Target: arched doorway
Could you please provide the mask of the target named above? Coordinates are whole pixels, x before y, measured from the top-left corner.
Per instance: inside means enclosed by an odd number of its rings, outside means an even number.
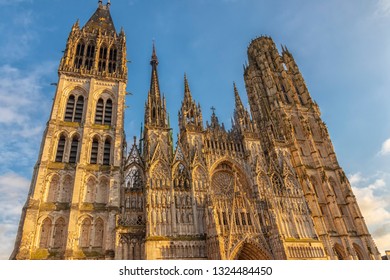
[[[232,255],[231,259],[236,260],[269,260],[273,258],[263,250],[257,245],[252,243],[253,242],[243,242]]]

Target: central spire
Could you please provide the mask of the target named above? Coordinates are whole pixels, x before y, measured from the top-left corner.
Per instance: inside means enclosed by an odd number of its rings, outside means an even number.
[[[151,81],[150,90],[150,94],[155,96],[159,98],[160,96],[160,92],[158,76],[157,68],[158,64],[159,64],[158,59],[156,52],[155,42],[153,40],[153,49],[150,63],[152,67]]]
[[[148,98],[146,106],[145,119],[145,125],[148,125],[166,128],[168,125],[167,121],[166,104],[165,97],[161,98],[158,75],[157,67],[159,62],[157,57],[155,44],[153,41],[153,47],[151,59],[150,63],[152,67],[151,80],[150,89],[148,94]]]

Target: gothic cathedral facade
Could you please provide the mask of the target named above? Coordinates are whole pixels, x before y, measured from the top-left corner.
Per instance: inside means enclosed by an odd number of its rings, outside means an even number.
[[[179,114],[179,132],[177,143],[173,143],[165,98],[161,95],[158,74],[158,59],[154,45],[151,60],[151,81],[146,103],[142,138],[127,147],[124,128],[124,118],[127,75],[126,38],[123,30],[117,33],[110,14],[110,0],[105,6],[100,0],[97,10],[82,28],[78,22],[73,25],[59,69],[59,79],[51,113],[43,138],[38,161],[35,167],[28,198],[23,210],[12,259],[155,259],[205,259],[226,260],[245,259],[249,260],[262,259],[294,260],[301,259],[380,259],[380,255],[365,223],[348,180],[338,162],[325,123],[321,120],[319,107],[312,99],[291,53],[285,48],[279,53],[272,39],[264,36],[253,40],[248,48],[248,64],[243,71],[251,111],[243,106],[238,90],[234,85],[235,110],[231,130],[226,130],[213,111],[210,122],[203,123],[201,107],[194,100],[186,77],[184,77],[184,97]]]

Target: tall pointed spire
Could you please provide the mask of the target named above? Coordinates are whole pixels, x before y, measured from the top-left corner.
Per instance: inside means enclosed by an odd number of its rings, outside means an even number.
[[[153,40],[153,46],[151,59],[150,64],[152,67],[150,89],[148,94],[148,98],[146,106],[145,125],[149,125],[161,127],[168,127],[167,120],[167,116],[166,109],[165,98],[161,98],[158,75],[157,67],[159,62],[157,57],[155,44]]]
[[[244,110],[244,106],[243,105],[239,94],[236,86],[235,81],[233,84],[234,88],[235,102],[235,107],[236,111],[240,111]]]
[[[150,90],[150,94],[155,96],[160,97],[160,91],[159,84],[157,67],[159,63],[158,60],[158,58],[156,52],[155,42],[153,40],[153,47],[151,59],[150,63],[152,67],[151,81]]]

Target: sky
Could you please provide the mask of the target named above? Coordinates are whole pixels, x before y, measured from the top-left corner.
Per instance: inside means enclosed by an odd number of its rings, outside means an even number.
[[[209,120],[213,105],[219,118],[229,128],[234,105],[233,82],[236,83],[244,103],[248,105],[243,78],[243,65],[247,61],[246,50],[251,40],[262,35],[272,36],[277,46],[286,45],[295,58],[313,98],[320,106],[322,117],[328,127],[339,161],[349,178],[370,231],[381,253],[390,249],[390,10],[390,0],[330,0],[326,1],[288,0],[112,0],[111,13],[118,32],[123,27],[127,37],[127,51],[129,63],[128,90],[131,94],[126,101],[125,131],[130,143],[134,134],[139,135],[150,79],[150,60],[153,39],[156,44],[159,66],[160,88],[165,94],[172,127],[177,134],[177,115],[184,92],[183,77],[187,74],[193,96],[201,105],[204,121]],[[57,70],[71,27],[78,18],[83,26],[97,8],[97,0],[0,0],[0,259],[8,259],[12,251],[22,208],[26,200],[34,166],[37,160],[43,132],[50,113],[55,87],[50,84],[58,80]]]

